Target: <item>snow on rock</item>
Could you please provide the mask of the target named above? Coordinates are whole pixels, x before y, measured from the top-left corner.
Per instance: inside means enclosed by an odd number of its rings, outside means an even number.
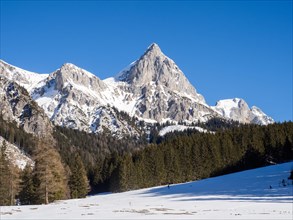
[[[261,111],[260,109],[254,106],[250,109],[248,105],[243,99],[237,98],[233,98],[235,99],[229,99],[221,100],[216,103],[216,106],[212,106],[212,108],[225,118],[233,120],[238,121],[241,123],[251,123],[263,125],[274,123],[274,120]]]
[[[208,219],[292,219],[292,208],[293,192],[292,183],[289,183],[288,178],[293,167],[293,162],[291,162],[242,172],[186,183],[170,185],[170,187],[162,186],[120,193],[104,193],[82,199],[77,199],[60,201],[47,205],[13,206],[1,206],[1,219],[98,219]],[[284,178],[286,186],[280,184]]]
[[[34,163],[31,158],[30,158],[15,145],[8,142],[2,137],[0,135],[0,146],[2,149],[3,145],[3,141],[5,141],[7,147],[6,149],[6,153],[8,158],[12,163],[13,164],[18,167],[18,168],[23,170],[27,164],[33,165]]]
[[[209,131],[200,127],[196,126],[192,126],[178,125],[170,125],[172,126],[167,126],[160,130],[159,135],[162,136],[166,135],[168,133],[176,131],[183,131],[188,129],[192,129],[196,130],[200,132],[205,132],[203,133],[209,132]]]
[[[3,119],[7,121],[13,121],[17,123],[17,125],[22,127],[26,132],[31,133],[35,135],[42,135],[40,136],[51,134],[53,128],[52,124],[47,116],[44,112],[32,99],[27,90],[20,86],[15,82],[10,80],[6,77],[0,74],[0,113]]]
[[[274,123],[274,120],[270,117],[265,114],[261,109],[255,106],[252,106],[251,111],[251,118],[252,118],[251,122],[255,124],[267,125],[268,124]]]
[[[236,120],[242,123],[253,123],[265,125],[274,122],[273,119],[264,114],[260,109],[253,107],[250,109],[245,101],[241,99],[220,100],[215,107],[207,105],[203,96],[199,94],[173,60],[165,55],[157,44],[154,43],[149,46],[145,52],[140,58],[133,62],[126,68],[119,72],[117,76],[102,80],[95,75],[85,70],[70,63],[65,63],[58,69],[50,74],[38,74],[23,70],[6,63],[0,60],[0,76],[3,75],[9,79],[26,88],[31,96],[44,110],[46,114],[54,124],[89,132],[101,132],[107,130],[100,126],[110,127],[110,132],[121,135],[127,130],[124,125],[126,123],[116,118],[117,123],[111,124],[107,122],[106,125],[99,123],[102,115],[98,116],[99,109],[109,109],[102,112],[105,117],[104,122],[108,121],[115,115],[113,111],[125,112],[130,116],[149,123],[163,123],[167,120],[177,123],[182,122],[189,124],[200,122],[205,122],[214,117]],[[134,132],[129,135],[136,135],[138,132]]]
[[[2,60],[0,60],[0,73],[9,79],[14,81],[29,91],[30,91],[41,81],[48,77],[48,74],[40,74],[24,70],[20,68],[14,66],[7,63]]]

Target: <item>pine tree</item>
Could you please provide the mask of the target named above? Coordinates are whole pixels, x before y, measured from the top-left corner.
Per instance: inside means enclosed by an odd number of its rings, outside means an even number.
[[[21,204],[27,205],[36,203],[35,202],[35,186],[34,186],[32,170],[31,165],[27,165],[23,171],[22,173],[21,180],[21,190],[19,194],[19,197]]]
[[[48,142],[43,140],[38,145],[34,153],[35,168],[34,171],[34,179],[36,186],[36,203],[43,203],[47,204],[55,200],[62,199],[66,198],[67,194],[67,183],[65,171],[59,154]]]
[[[19,175],[18,168],[11,164],[7,158],[6,151],[7,145],[5,141],[3,140],[0,154],[0,204],[3,205],[14,205],[15,203],[15,198],[18,193],[19,189]]]
[[[0,153],[0,205],[9,205],[10,203],[9,188],[11,187],[9,186],[10,182],[9,180],[10,174],[9,165],[6,154],[6,150],[7,146],[5,141],[3,140]]]
[[[89,190],[89,185],[85,169],[80,157],[77,153],[74,158],[74,163],[71,167],[71,172],[69,184],[70,189],[71,193],[71,198],[84,198],[87,194]]]

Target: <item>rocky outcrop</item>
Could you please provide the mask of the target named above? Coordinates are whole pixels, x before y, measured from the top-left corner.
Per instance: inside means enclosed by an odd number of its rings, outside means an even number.
[[[40,74],[24,70],[14,66],[7,63],[2,60],[0,60],[0,75],[2,75],[13,81],[18,83],[19,85],[23,87],[29,91],[35,87],[38,83],[48,77],[48,74]]]
[[[175,62],[163,54],[161,50],[157,44],[152,44],[141,57],[127,68],[119,73],[115,78],[117,82],[123,82],[126,84],[118,85],[118,87],[126,92],[131,92],[131,96],[133,100],[136,100],[135,110],[134,114],[139,117],[154,120],[158,122],[163,122],[167,120],[174,121],[181,121],[192,122],[200,120],[201,121],[205,121],[210,117],[217,116],[217,113],[206,105],[205,101],[202,95],[198,94],[195,88],[190,83],[183,73],[175,63]]]
[[[53,127],[49,119],[42,108],[31,98],[28,92],[24,88],[20,86],[15,82],[11,81],[4,76],[0,75],[0,113],[4,120],[11,121],[15,121],[19,127],[22,127],[26,132],[31,133],[35,135],[42,136],[46,136],[52,134],[53,130]]]
[[[157,88],[161,87],[166,90],[175,91],[183,95],[189,96],[196,101],[200,102],[205,103],[203,96],[197,93],[196,90],[190,83],[183,73],[175,63],[175,62],[163,54],[161,50],[157,44],[153,43],[141,57],[135,62],[127,70],[123,70],[116,78],[120,81],[124,81],[128,83],[132,89],[135,94],[139,93],[143,93],[143,89],[154,84],[153,88]]]
[[[9,161],[10,161],[16,166],[20,169],[22,170],[28,165],[32,166],[34,165],[34,161],[29,157],[15,145],[10,143],[0,136],[0,150],[3,146],[4,148],[3,144],[5,145],[6,149],[5,150],[5,154],[6,154]]]

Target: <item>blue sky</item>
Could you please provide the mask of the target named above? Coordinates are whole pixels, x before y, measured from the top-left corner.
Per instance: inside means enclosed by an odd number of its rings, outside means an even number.
[[[1,59],[27,70],[44,73],[49,73],[60,67],[64,62],[71,62],[95,74],[102,79],[115,75],[122,69],[141,55],[151,43],[156,42],[165,54],[174,60],[190,81],[205,98],[209,105],[214,105],[217,100],[237,97],[245,99],[250,106],[256,105],[277,121],[292,120],[292,1],[279,0],[275,1],[123,1],[10,1],[1,0]]]

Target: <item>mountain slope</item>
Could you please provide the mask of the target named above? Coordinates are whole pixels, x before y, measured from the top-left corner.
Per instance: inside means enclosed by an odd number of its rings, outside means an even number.
[[[21,86],[25,88],[29,91],[35,87],[39,82],[48,77],[48,74],[40,74],[24,70],[20,68],[13,66],[12,65],[7,63],[2,60],[0,60],[0,75],[3,75],[9,79],[16,82]]]
[[[102,80],[93,74],[68,62],[50,74],[40,74],[29,72],[0,61],[0,74],[25,88],[33,99],[42,107],[47,115],[54,124],[94,133],[107,131],[117,136],[122,137],[126,135],[137,136],[144,132],[144,127],[137,126],[140,119],[150,124],[170,122],[177,124],[184,123],[188,125],[192,123],[205,122],[212,118],[219,118],[238,121],[242,123],[268,124],[275,122],[257,107],[249,108],[246,102],[240,99],[226,100],[220,100],[215,107],[206,104],[203,96],[198,93],[175,63],[163,53],[157,44],[152,44],[139,59],[132,63],[115,77]],[[135,117],[136,123],[129,123],[129,117]],[[122,117],[122,112],[128,113],[128,117]]]
[[[190,83],[175,63],[171,59],[164,55],[157,44],[152,44],[140,58],[118,74],[115,78],[104,80],[108,82],[111,80],[116,87],[125,92],[130,92],[130,95],[127,97],[128,101],[134,101],[135,104],[131,110],[130,114],[136,115],[138,117],[153,120],[157,122],[173,121],[177,122],[182,121],[190,122],[205,121],[211,117],[219,116],[216,112],[207,105],[202,95],[198,94],[195,89]]]
[[[15,121],[19,127],[23,128],[26,132],[31,133],[38,136],[47,136],[53,133],[53,127],[50,121],[47,116],[44,112],[30,96],[27,91],[27,90],[20,86],[16,83],[8,79],[4,76],[0,74],[0,113],[5,121]]]
[[[3,141],[5,141],[6,147],[7,147],[5,152],[7,156],[7,157],[12,163],[18,167],[18,168],[23,170],[25,167],[25,166],[29,164],[32,165],[34,164],[33,160],[29,157],[23,152],[15,145],[8,142],[2,137],[0,135],[0,148],[4,147],[3,146]]]
[[[165,55],[163,53],[157,44],[153,43],[154,44],[150,45],[144,54],[127,69],[120,72],[115,78],[120,81],[127,82],[135,93],[142,88],[150,84],[154,84],[157,88],[161,86],[165,89],[169,89],[173,91],[176,91],[181,94],[194,99],[194,101],[205,103],[203,96],[197,93],[196,90],[190,83],[183,73],[175,63],[174,61],[169,58]]]
[[[110,103],[108,100],[115,96],[110,89],[104,82],[94,75],[72,64],[64,64],[61,68],[50,74],[49,77],[40,82],[31,92],[33,99],[42,107],[53,122],[57,125],[64,126],[70,128],[82,130],[89,132],[102,132],[108,130],[112,133],[118,136],[127,135],[138,135],[137,129],[127,124],[126,120],[118,116],[118,112],[111,108]]]
[[[260,109],[255,106],[251,107],[250,109],[248,105],[243,99],[236,98],[232,99],[221,100],[216,103],[216,106],[211,107],[225,118],[229,119],[243,123],[252,123],[256,124],[265,125],[272,123],[274,123],[274,120],[261,111]]]
[[[292,184],[284,186],[280,183],[284,179],[286,183],[293,166],[292,162],[278,165],[270,166],[203,180],[172,185],[168,188],[167,186],[162,186],[121,193],[110,193],[100,194],[81,199],[58,201],[52,204],[46,205],[14,206],[7,206],[1,207],[1,215],[2,219],[17,219],[21,218],[38,219],[90,219],[94,218],[111,219],[292,219]]]

